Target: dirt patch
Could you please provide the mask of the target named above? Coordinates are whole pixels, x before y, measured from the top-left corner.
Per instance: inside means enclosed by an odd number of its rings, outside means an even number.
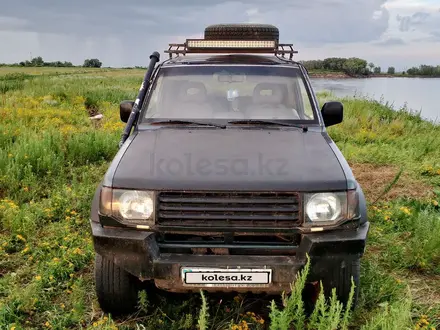
[[[361,185],[367,200],[371,202],[375,201],[395,178],[399,171],[399,167],[390,165],[379,165],[360,163],[349,163],[357,180]],[[387,194],[382,197],[382,201],[386,201],[398,198],[424,199],[434,196],[432,187],[414,178],[404,170],[398,181]]]
[[[412,274],[408,274],[407,276],[411,291],[414,300],[422,304],[433,306],[438,306],[440,303],[440,276],[436,275],[432,276],[415,276]]]

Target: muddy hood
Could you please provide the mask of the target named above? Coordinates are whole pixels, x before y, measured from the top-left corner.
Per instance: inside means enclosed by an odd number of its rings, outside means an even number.
[[[116,157],[112,165],[112,186],[122,188],[161,190],[165,189],[178,190],[243,190],[266,191],[316,191],[343,190],[347,188],[347,181],[343,170],[329,143],[320,132],[288,130],[279,131],[273,130],[205,129],[163,129],[137,132],[127,149]]]

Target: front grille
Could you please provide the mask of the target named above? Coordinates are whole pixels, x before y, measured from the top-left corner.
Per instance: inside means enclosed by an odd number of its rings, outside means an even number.
[[[165,226],[221,227],[236,228],[243,227],[288,228],[296,227],[300,224],[299,199],[298,193],[282,192],[178,192],[159,192],[157,202],[157,224]]]

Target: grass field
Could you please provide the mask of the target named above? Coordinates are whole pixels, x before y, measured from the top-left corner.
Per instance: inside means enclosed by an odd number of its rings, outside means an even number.
[[[144,71],[136,70],[20,69],[0,68],[0,329],[191,329],[208,322],[206,329],[276,329],[275,323],[284,318],[296,321],[296,329],[301,329],[304,321],[292,308],[282,311],[266,308],[271,303],[244,296],[229,297],[207,296],[205,306],[201,295],[181,296],[159,295],[152,298],[148,294],[141,296],[139,312],[127,318],[115,320],[100,311],[94,292],[93,271],[93,249],[88,222],[90,203],[95,189],[116,151],[123,125],[119,120],[118,104],[122,99],[135,99]],[[362,262],[360,305],[349,320],[352,329],[440,329],[440,164],[440,128],[402,110],[397,112],[374,101],[345,99],[345,122],[330,129],[330,134],[350,163],[367,196],[371,226],[366,254]],[[97,105],[104,118],[100,126],[94,126],[89,120],[85,104]],[[333,309],[323,312],[314,324],[316,329],[330,329],[331,318],[338,312]],[[321,94],[321,103],[331,95]],[[290,306],[298,306],[299,302],[292,300]]]

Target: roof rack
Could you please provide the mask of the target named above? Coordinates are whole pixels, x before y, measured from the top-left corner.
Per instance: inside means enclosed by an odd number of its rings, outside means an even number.
[[[293,49],[293,44],[281,44],[276,40],[216,40],[194,39],[187,39],[185,43],[181,44],[169,44],[169,48],[164,52],[169,54],[170,59],[175,55],[197,54],[210,53],[252,53],[282,55],[283,58],[288,54],[291,61],[293,57],[293,54],[297,54],[299,52]]]

